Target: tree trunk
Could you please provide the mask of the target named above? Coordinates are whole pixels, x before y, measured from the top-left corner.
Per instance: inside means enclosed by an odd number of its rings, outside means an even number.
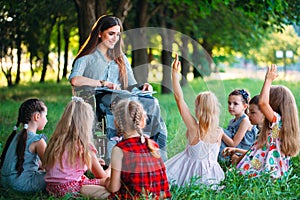
[[[30,66],[31,74],[31,78],[33,78],[34,74],[34,70],[33,61],[33,57],[31,52],[30,54],[30,60],[29,58]]]
[[[148,30],[145,28],[148,24],[150,19],[161,9],[163,4],[158,5],[153,8],[148,10],[149,5],[148,1],[144,0],[146,1],[137,1],[136,18],[135,16],[134,27],[137,28],[141,28],[136,30],[134,36],[129,37],[133,47],[132,48],[132,63],[134,74],[136,78],[138,83],[141,83],[148,82],[149,63],[148,56],[148,37],[146,31]],[[124,11],[126,11],[126,7],[123,7]],[[125,2],[126,4],[126,0],[122,0]],[[129,4],[127,1],[127,5]]]
[[[132,54],[132,58],[133,62],[132,63],[134,75],[136,79],[137,82],[141,84],[144,83],[148,82],[148,77],[149,67],[148,58],[147,49],[143,48],[144,49],[138,49],[133,51]]]
[[[58,55],[57,60],[57,70],[58,68],[57,75],[57,83],[61,82],[60,81],[60,66],[61,50],[61,29],[60,31],[61,27],[60,29],[61,25],[60,18],[58,18],[57,33],[57,51]]]
[[[74,0],[76,7],[78,15],[78,22],[80,41],[80,46],[82,45],[89,35],[91,29],[96,20],[96,2],[98,1],[94,0]],[[98,7],[97,8],[97,9],[101,10]]]
[[[193,50],[192,57],[192,61],[194,68],[193,67],[193,72],[194,78],[201,77],[203,77],[202,73],[201,75],[202,67],[200,64],[200,55],[199,48],[197,48],[201,45],[197,42],[192,42]]]
[[[65,26],[63,30],[63,35],[65,43],[64,52],[64,65],[62,78],[67,78],[67,76],[68,68],[67,70],[68,64],[68,60],[69,44],[69,39],[70,37],[69,30],[66,30]]]
[[[130,37],[133,48],[132,49],[132,64],[134,73],[136,78],[139,83],[143,83],[148,81],[149,64],[148,55],[148,48],[149,40],[146,32],[147,30],[147,26],[151,17],[157,13],[161,8],[162,4],[158,5],[154,8],[152,10],[148,9],[149,4],[148,1],[138,1],[137,5],[136,14],[134,25],[134,27],[139,28],[141,28],[135,31],[134,37]]]
[[[6,70],[5,70],[3,66],[2,59],[1,60],[1,69],[6,78],[8,87],[12,87],[13,86],[12,79],[12,73],[11,75],[12,71],[13,61],[13,57],[12,52],[10,56],[8,53],[8,55],[11,59],[12,66],[11,64],[10,68],[7,64],[6,67],[5,66]],[[8,63],[6,60],[6,59],[5,57],[5,62]]]
[[[40,82],[41,83],[45,82],[45,78],[47,70],[47,67],[49,63],[49,51],[45,52],[44,51],[43,61],[43,65],[41,77]]]
[[[172,56],[172,52],[166,50],[162,50],[161,56],[163,68],[163,78],[161,88],[162,94],[168,94],[172,92],[171,74],[171,70]]]
[[[16,41],[17,53],[17,72],[16,77],[15,84],[18,85],[20,81],[20,76],[21,60],[22,49],[21,46],[21,38],[18,37]]]
[[[167,94],[172,92],[171,72],[172,56],[172,45],[174,41],[174,32],[172,31],[170,31],[166,28],[171,28],[172,27],[168,27],[167,24],[166,18],[164,15],[163,10],[160,11],[161,20],[161,24],[163,28],[165,28],[167,29],[163,29],[161,33],[163,50],[162,49],[161,58],[163,69],[163,76],[161,88],[162,94]]]
[[[45,36],[45,43],[42,45],[44,45],[42,49],[43,49],[43,59],[42,72],[40,80],[40,84],[41,83],[45,81],[46,71],[47,73],[47,67],[49,63],[49,56],[50,50],[49,52],[50,41],[51,33],[55,24],[56,20],[56,18],[53,18],[52,21],[51,25],[48,27],[47,28],[49,29],[45,32],[47,33]]]
[[[147,49],[147,41],[146,43],[147,38],[146,36],[145,29],[141,28],[142,29],[136,29],[136,31],[134,31],[134,35],[131,36],[132,40],[132,64],[134,75],[135,77],[137,82],[141,84],[147,82],[148,82],[148,77],[149,65]]]
[[[128,13],[131,9],[132,8],[132,4],[131,0],[121,0],[120,2],[119,0],[118,8],[117,6],[115,11],[114,9],[115,16],[119,18],[123,23],[126,17],[127,17]]]
[[[136,27],[140,27],[140,29],[137,29],[134,37],[132,38],[131,38],[133,48],[132,49],[132,65],[135,77],[138,83],[144,83],[148,81],[148,77],[149,65],[147,50],[147,43],[146,30],[142,27],[146,27],[148,23],[147,13],[148,3],[147,1],[138,1],[138,8],[140,9],[137,9],[136,14],[137,15],[135,25],[136,23]]]
[[[163,76],[161,88],[162,94],[167,94],[172,92],[171,72],[172,56],[172,46],[174,39],[174,32],[172,31],[168,31],[168,29],[164,29],[161,34],[162,38],[162,44],[163,48],[161,56],[161,58],[163,69]]]
[[[187,84],[187,75],[189,71],[189,67],[188,54],[188,41],[187,37],[183,36],[182,38],[181,36],[182,45],[180,49],[181,49],[181,68],[182,66],[181,73],[182,74],[181,85],[183,86]]]
[[[208,73],[208,76],[211,72],[216,71],[216,68],[214,68],[214,63],[212,59],[212,46],[208,43],[206,39],[204,37],[202,44],[203,47],[206,51],[205,56],[206,60],[208,63],[208,70],[210,70],[206,73]]]
[[[94,20],[97,20],[97,18],[103,15],[107,12],[107,0],[95,0],[96,8],[96,19]]]

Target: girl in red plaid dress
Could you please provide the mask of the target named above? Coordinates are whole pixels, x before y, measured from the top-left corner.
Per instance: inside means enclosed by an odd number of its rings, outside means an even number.
[[[110,197],[112,199],[137,199],[141,198],[148,199],[166,199],[171,198],[169,187],[164,164],[160,156],[158,144],[152,140],[144,136],[142,130],[146,124],[146,114],[142,106],[139,102],[126,99],[120,101],[115,105],[113,107],[113,113],[115,117],[115,122],[117,130],[124,139],[115,146],[112,151],[111,162],[111,176],[109,181],[107,181],[106,188],[112,193]]]

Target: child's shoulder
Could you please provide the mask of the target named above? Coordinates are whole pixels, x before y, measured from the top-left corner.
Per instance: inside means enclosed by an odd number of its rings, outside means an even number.
[[[240,123],[247,123],[251,124],[250,120],[249,119],[248,115],[245,114],[241,116],[240,119]]]
[[[140,137],[133,137],[131,138],[123,139],[116,144],[116,146],[121,147],[131,146],[136,144],[140,142]]]
[[[47,141],[47,136],[43,134],[37,134],[32,132],[28,132],[28,141],[30,142],[34,142],[38,141],[42,139],[46,141]]]
[[[278,128],[281,128],[282,122],[282,120],[281,115],[275,112],[274,111],[274,116],[272,120],[273,121],[268,124],[270,124],[270,128],[274,127],[277,123],[279,126]]]

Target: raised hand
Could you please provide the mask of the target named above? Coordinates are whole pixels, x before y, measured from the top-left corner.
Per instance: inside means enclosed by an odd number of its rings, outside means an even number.
[[[178,60],[178,55],[176,52],[175,58],[172,65],[172,71],[175,72],[179,73],[180,63],[179,58]]]
[[[278,77],[279,76],[277,70],[277,66],[275,64],[271,64],[273,65],[269,66],[265,77],[266,80],[270,80],[272,81]]]

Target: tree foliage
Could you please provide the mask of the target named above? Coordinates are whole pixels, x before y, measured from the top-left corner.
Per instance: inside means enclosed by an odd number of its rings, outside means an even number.
[[[112,1],[102,0],[51,0],[1,0],[0,5],[0,17],[1,69],[7,80],[8,85],[18,84],[22,67],[21,55],[29,55],[32,77],[37,71],[41,76],[40,81],[43,82],[50,64],[49,57],[49,52],[56,52],[60,57],[60,51],[64,52],[64,62],[63,77],[66,77],[67,72],[69,44],[72,39],[74,31],[78,30],[79,44],[83,42],[87,36],[92,25],[101,14],[114,14],[123,20],[125,30],[144,27],[163,27],[174,30],[191,37],[195,41],[202,45],[207,52],[209,56],[213,57],[215,62],[220,58],[213,54],[221,50],[228,55],[239,52],[246,56],[254,49],[259,49],[269,34],[273,32],[282,32],[288,24],[299,28],[300,18],[300,5],[298,0],[213,0],[209,1],[181,0],[166,0],[145,1],[131,0]],[[133,52],[133,67],[149,62],[147,54],[150,50],[146,48],[142,51]],[[193,43],[193,48],[184,53],[197,66],[200,62],[200,56],[195,56],[199,50]],[[171,54],[162,53],[162,64],[169,65]],[[166,45],[169,39],[173,43],[170,37],[162,35],[162,45]],[[181,49],[185,48],[188,43],[174,40]],[[207,55],[202,54],[202,59],[208,60]],[[133,46],[136,37],[129,42]],[[201,75],[209,75],[208,72]],[[170,76],[164,76],[166,80]],[[222,55],[223,60],[227,57]],[[59,73],[56,80],[59,80]],[[54,35],[57,36],[54,41]]]
[[[268,36],[262,40],[262,44],[259,49],[254,50],[250,50],[249,54],[250,55],[246,57],[250,60],[251,60],[261,67],[265,66],[271,62],[272,63],[276,63],[280,66],[293,64],[295,63],[299,60],[300,52],[300,38],[297,36],[295,31],[292,26],[287,26],[289,27],[285,27],[284,36],[283,38],[283,33],[279,32],[274,33],[274,32],[268,34]],[[293,53],[292,58],[286,58],[285,55],[281,58],[276,58],[276,51],[282,51],[284,55],[287,51],[292,51]]]

